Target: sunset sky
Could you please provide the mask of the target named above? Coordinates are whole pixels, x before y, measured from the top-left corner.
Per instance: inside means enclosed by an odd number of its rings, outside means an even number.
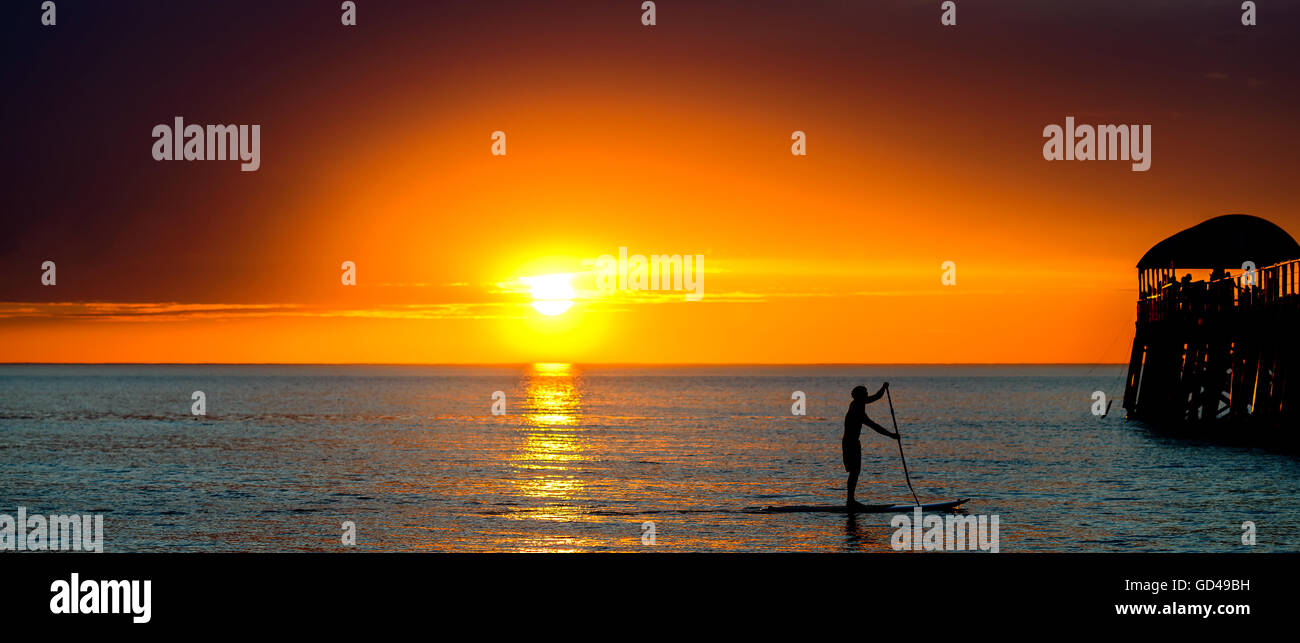
[[[1137,260],[1154,242],[1214,215],[1243,211],[1299,233],[1297,7],[1267,5],[1254,28],[1241,26],[1239,2],[959,2],[957,27],[939,25],[939,2],[658,2],[657,26],[642,26],[640,0],[588,2],[358,2],[358,26],[342,27],[337,2],[58,2],[58,26],[42,27],[36,9],[11,10],[2,23],[5,205],[0,223],[0,362],[479,363],[523,362],[1004,363],[1126,362],[1132,333]],[[678,292],[636,296],[590,292],[591,262],[622,247],[639,254],[704,255],[704,299],[689,303]],[[1151,124],[1154,150],[1149,172],[1132,172],[1127,162],[1048,162],[1042,158],[1043,128],[1069,116],[1081,123]],[[154,162],[150,131],[178,116],[197,124],[261,124],[261,168],[241,173],[237,162]],[[562,315],[540,315],[520,278],[571,272],[579,295]],[[807,157],[789,153],[794,130],[807,132]],[[491,156],[491,133],[507,133],[507,156]],[[340,284],[343,261],[356,262],[358,286]],[[57,263],[57,286],[41,285],[41,263]],[[939,282],[945,260],[957,265],[956,286]]]

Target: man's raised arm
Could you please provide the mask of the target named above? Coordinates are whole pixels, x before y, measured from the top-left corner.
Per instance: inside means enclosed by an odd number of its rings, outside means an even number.
[[[885,392],[888,387],[888,382],[885,382],[876,394],[867,396],[866,403],[871,403],[877,401],[884,396]]]

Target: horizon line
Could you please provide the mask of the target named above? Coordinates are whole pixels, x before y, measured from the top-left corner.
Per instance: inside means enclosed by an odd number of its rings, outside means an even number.
[[[542,360],[517,362],[16,362],[0,361],[0,366],[522,366],[538,364],[566,364],[578,366],[1128,366],[1123,362],[884,362],[876,363],[854,362],[620,362],[568,362],[560,360]]]

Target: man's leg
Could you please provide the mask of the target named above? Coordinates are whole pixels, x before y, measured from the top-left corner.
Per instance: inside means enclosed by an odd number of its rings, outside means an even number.
[[[846,506],[852,506],[855,501],[855,491],[861,468],[861,452],[859,443],[855,440],[849,441],[842,441],[842,453],[844,466],[848,474],[848,478],[846,486],[847,493]]]
[[[855,439],[842,441],[842,450],[844,466],[848,474],[846,507],[855,504],[855,492],[861,468],[861,448],[859,442]]]

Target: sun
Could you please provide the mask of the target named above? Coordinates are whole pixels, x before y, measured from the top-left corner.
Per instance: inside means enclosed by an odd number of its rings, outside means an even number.
[[[573,298],[577,295],[571,283],[572,276],[569,272],[521,278],[521,280],[529,286],[533,300],[532,305],[535,310],[543,315],[550,316],[557,316],[569,310],[574,305]]]

